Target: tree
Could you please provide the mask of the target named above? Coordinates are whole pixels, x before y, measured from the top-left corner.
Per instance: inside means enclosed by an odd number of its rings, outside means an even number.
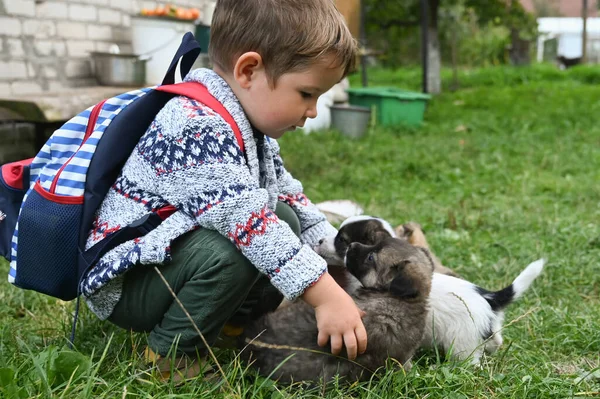
[[[400,0],[392,2],[388,0],[362,0],[366,2],[366,15],[367,32],[378,34],[382,33],[399,26],[412,26],[417,32],[420,22],[420,0]],[[427,34],[428,38],[428,63],[427,84],[430,93],[436,94],[441,92],[441,55],[439,43],[438,22],[438,15],[440,4],[440,0],[427,0],[428,6],[429,25]],[[449,2],[454,2],[458,0],[449,0]]]
[[[537,36],[537,22],[534,15],[526,11],[518,0],[466,0],[466,3],[477,12],[481,23],[488,23],[493,20],[496,24],[501,24],[509,28],[511,32],[511,40],[510,57],[512,65],[523,65],[529,63],[529,44]]]
[[[517,65],[528,61],[528,43],[535,35],[537,28],[535,18],[524,9],[518,0],[446,0],[442,2],[438,0],[427,0],[428,10],[428,63],[427,84],[430,93],[436,94],[441,92],[441,52],[440,45],[439,20],[442,10],[460,5],[467,12],[476,13],[478,22],[482,25],[491,23],[504,25],[510,28],[512,41],[511,58]],[[369,40],[369,46],[373,45],[372,41],[383,45],[382,51],[386,51],[394,46],[393,39],[386,40],[382,38],[396,27],[412,26],[417,32],[421,15],[420,8],[420,0],[365,0],[366,17],[366,27]]]

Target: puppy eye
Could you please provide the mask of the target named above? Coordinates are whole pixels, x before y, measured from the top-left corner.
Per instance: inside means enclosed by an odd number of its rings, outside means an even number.
[[[374,260],[374,255],[372,251],[370,254],[369,252],[367,259],[369,262],[373,262]]]

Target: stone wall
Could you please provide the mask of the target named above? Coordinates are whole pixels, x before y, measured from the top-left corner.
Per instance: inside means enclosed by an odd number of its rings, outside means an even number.
[[[117,44],[123,53],[132,52],[131,43],[131,16],[139,13],[142,8],[153,8],[164,2],[129,0],[0,0],[0,96],[7,97],[16,94],[37,94],[62,88],[95,84],[89,53],[93,51],[107,51],[112,44]],[[175,0],[168,3],[179,6],[203,8],[205,4],[214,0]]]
[[[37,150],[35,147],[35,129],[33,124],[18,122],[0,122],[0,165],[10,162],[28,158],[34,156]]]

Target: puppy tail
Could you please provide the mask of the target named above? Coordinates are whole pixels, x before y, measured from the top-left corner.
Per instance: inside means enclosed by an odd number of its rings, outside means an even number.
[[[494,311],[501,310],[514,301],[522,296],[536,278],[539,276],[543,269],[545,263],[545,259],[540,259],[528,265],[510,285],[501,290],[495,292],[491,292],[479,287],[478,286],[478,291],[486,300]]]
[[[540,259],[533,262],[527,266],[523,272],[513,281],[512,285],[515,293],[514,295],[514,299],[520,298],[523,294],[529,287],[532,283],[541,273],[543,269],[545,263],[545,259]]]

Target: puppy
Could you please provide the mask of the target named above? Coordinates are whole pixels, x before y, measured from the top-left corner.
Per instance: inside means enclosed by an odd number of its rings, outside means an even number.
[[[428,249],[429,250],[435,265],[435,272],[456,277],[460,276],[449,268],[443,265],[440,261],[431,251],[421,227],[417,222],[409,222],[405,224],[397,226],[394,230],[397,237],[405,238],[410,244]]]
[[[333,376],[338,375],[349,381],[363,381],[369,379],[377,369],[384,366],[388,357],[394,358],[408,370],[411,366],[410,360],[421,344],[426,322],[428,296],[431,288],[432,264],[422,251],[404,241],[388,237],[376,244],[369,246],[353,242],[347,246],[346,261],[347,270],[360,281],[363,287],[358,289],[351,295],[359,308],[367,313],[362,319],[368,335],[367,350],[353,361],[348,360],[344,350],[340,356],[331,355],[330,347],[320,348],[317,344],[318,330],[313,308],[301,300],[265,315],[245,328],[242,338],[242,356],[258,369],[260,374],[285,382],[331,380]]]
[[[472,364],[478,364],[484,351],[491,353],[497,350],[502,343],[501,329],[504,317],[504,309],[523,294],[543,269],[544,259],[532,263],[507,287],[499,291],[491,292],[467,281],[450,275],[434,272],[432,279],[432,287],[429,299],[429,311],[422,347],[430,347],[434,346],[451,355],[452,359],[463,360],[472,356]],[[378,240],[391,236],[389,223],[377,218],[363,216],[359,218],[350,218],[342,224],[336,236],[323,239],[315,248],[316,252],[326,259],[336,259],[347,250],[349,243],[360,242],[372,244]],[[409,231],[413,242],[420,248],[429,248],[418,223],[410,223],[401,232]],[[436,267],[434,270],[440,270],[441,263],[433,261]]]
[[[389,223],[383,219],[365,215],[351,217],[347,219],[341,224],[337,235],[323,238],[314,249],[317,253],[327,261],[328,265],[333,266],[343,265],[343,258],[349,242],[358,242],[369,245],[374,244],[387,237],[397,237],[407,240],[410,244],[428,249],[429,251],[429,246],[419,224],[413,222],[405,224],[393,229]],[[457,276],[452,270],[442,265],[440,261],[433,254],[429,253],[435,266],[434,272]]]
[[[503,341],[501,332],[504,319],[504,310],[511,303],[520,298],[542,271],[545,261],[541,259],[528,265],[510,285],[498,291],[492,292],[465,280],[442,274],[434,273],[429,301],[430,309],[422,345],[424,347],[437,347],[457,360],[464,360],[472,356],[471,364],[479,364],[483,352],[493,353],[502,345]]]

